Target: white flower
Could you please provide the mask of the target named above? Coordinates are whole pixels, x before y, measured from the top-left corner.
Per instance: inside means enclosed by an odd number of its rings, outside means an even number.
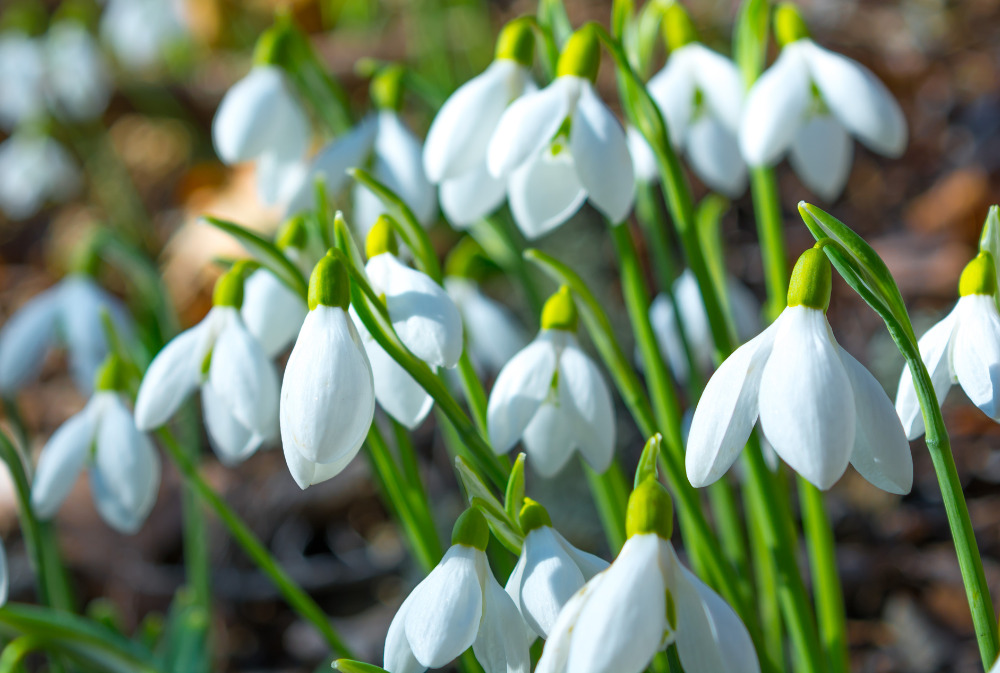
[[[441,206],[449,222],[462,229],[497,209],[504,201],[506,194],[506,181],[490,174],[486,165],[487,150],[491,137],[508,105],[523,94],[536,89],[530,73],[533,51],[531,27],[525,21],[515,20],[506,26],[498,39],[496,58],[484,72],[465,83],[454,92],[440,109],[431,126],[424,146],[423,163],[427,177],[432,183],[440,184]]]
[[[793,271],[787,307],[767,330],[735,351],[717,370],[707,385],[694,414],[687,444],[686,463],[688,479],[698,488],[713,483],[729,469],[746,442],[759,414],[762,432],[780,457],[802,476],[821,489],[827,489],[841,477],[849,462],[869,481],[886,492],[907,494],[912,486],[912,460],[904,431],[886,394],[868,370],[837,344],[825,315],[830,295],[830,266],[823,252],[815,247],[803,253]],[[813,282],[795,279],[821,279]]]
[[[262,65],[253,68],[248,75],[231,87],[220,104],[212,124],[213,141],[220,158],[227,164],[256,160],[258,194],[264,203],[271,204],[288,201],[303,182],[305,171],[303,160],[310,137],[309,120],[283,71],[278,66]]]
[[[9,587],[9,575],[7,558],[5,548],[1,540],[0,543],[0,608],[7,602]]]
[[[445,289],[460,311],[467,336],[467,346],[474,364],[481,366],[493,371],[498,371],[519,351],[527,345],[527,339],[522,328],[508,309],[503,305],[482,293],[475,281],[450,275],[444,279]]]
[[[510,450],[520,439],[539,474],[545,477],[552,477],[563,468],[575,449],[579,449],[594,471],[603,472],[609,467],[614,452],[615,420],[612,399],[606,384],[595,363],[581,350],[574,334],[577,322],[576,310],[568,289],[564,287],[547,301],[542,316],[542,328],[535,340],[508,362],[497,377],[490,395],[487,412],[490,442],[498,454]]]
[[[39,211],[46,202],[62,202],[74,197],[81,185],[80,172],[70,154],[56,141],[46,136],[18,132],[0,144],[0,207],[10,219],[17,220],[27,219]]]
[[[269,357],[273,357],[286,349],[296,338],[308,312],[308,308],[300,296],[268,270],[262,268],[253,272],[246,280],[244,300],[241,310],[241,316],[248,330],[260,344]]]
[[[523,95],[505,110],[490,141],[486,163],[492,176],[507,179],[508,201],[516,223],[528,239],[538,238],[563,223],[578,210],[587,199],[614,224],[621,223],[631,210],[635,191],[632,164],[624,129],[594,91],[592,81],[596,77],[600,48],[593,30],[585,28],[571,36],[560,59],[559,76],[544,89]]]
[[[997,394],[1000,390],[1000,318],[993,295],[996,284],[991,253],[983,252],[966,267],[960,282],[960,299],[952,311],[922,336],[918,344],[921,357],[927,368],[939,405],[943,403],[952,384],[959,383],[971,401],[992,419],[1000,421],[1000,401]],[[900,379],[896,402],[897,412],[909,439],[916,439],[924,433],[925,426],[908,364]]]
[[[37,295],[23,305],[6,323],[0,331],[0,392],[5,395],[11,395],[37,375],[49,350],[58,344],[66,347],[69,353],[70,369],[77,387],[81,392],[90,393],[93,389],[94,377],[108,352],[101,314],[106,311],[111,315],[118,329],[126,333],[131,333],[131,323],[121,303],[97,285],[89,276],[82,274],[71,274],[51,288]]]
[[[459,656],[471,646],[476,657],[486,673],[530,673],[530,661],[524,627],[516,606],[494,577],[485,553],[489,532],[485,518],[478,510],[470,509],[461,516],[455,526],[452,545],[438,565],[408,596],[393,619],[386,637],[383,666],[389,673],[421,673],[429,668],[441,668]]]
[[[45,43],[48,75],[48,93],[51,106],[60,115],[72,121],[86,121],[96,118],[104,112],[112,93],[112,84],[110,72],[98,46],[85,27],[74,21],[60,21],[49,28]]]
[[[740,128],[740,145],[743,157],[750,166],[774,165],[789,150],[793,168],[806,186],[827,200],[834,200],[843,189],[850,171],[853,150],[851,134],[875,153],[898,158],[905,149],[907,141],[907,123],[898,104],[883,84],[866,68],[853,60],[820,47],[809,38],[803,26],[784,46],[777,60],[754,84],[747,96]],[[796,12],[792,7],[783,7],[779,12]]]
[[[133,416],[124,403],[120,393],[113,389],[98,389],[83,410],[69,419],[49,439],[41,453],[31,491],[32,508],[40,519],[52,518],[69,494],[83,468],[88,467],[91,493],[98,512],[105,522],[119,532],[133,534],[139,530],[156,502],[161,470],[159,457],[148,437],[137,429]]]
[[[200,386],[204,419],[211,445],[223,463],[233,465],[245,460],[267,440],[277,436],[278,396],[279,389],[277,374],[267,355],[245,326],[240,314],[244,268],[239,262],[217,282],[213,308],[198,325],[179,334],[158,353],[144,375],[136,401],[135,414],[137,425],[141,430],[150,430],[165,424],[185,400]]]
[[[592,577],[610,565],[604,560],[575,548],[552,526],[549,516],[541,505],[527,498],[519,519],[525,534],[520,556],[505,588],[524,618],[530,641],[537,636],[548,638],[564,605]]]
[[[655,155],[642,133],[632,126],[628,126],[626,130],[626,139],[632,162],[635,179],[640,182],[650,183],[659,180],[659,169]]]
[[[46,105],[45,100],[45,78],[46,74],[44,50],[41,40],[35,39],[18,30],[8,30],[0,34],[0,128],[9,131],[22,121],[30,119],[44,113]]]
[[[659,522],[656,529],[637,528],[630,517],[636,502],[655,488],[663,492],[658,497],[666,499],[665,518],[672,515],[669,498],[658,482],[650,478],[635,490],[629,500],[629,538],[610,567],[589,580],[564,606],[551,630],[535,673],[638,673],[646,669],[656,653],[675,642],[681,663],[687,673],[756,673],[760,670],[757,656],[746,628],[731,607],[680,563],[669,540],[670,521]]]
[[[281,388],[280,425],[283,451],[290,471],[297,484],[303,489],[331,478],[343,470],[361,448],[373,419],[375,402],[372,368],[359,335],[346,310],[349,304],[348,272],[337,258],[327,255],[316,265],[310,280],[310,307],[287,363]]]
[[[133,71],[147,69],[160,61],[166,48],[172,43],[181,40],[185,34],[183,20],[182,3],[177,0],[108,0],[101,21],[100,30],[102,38],[111,47],[120,65],[127,70]]]
[[[686,269],[673,283],[672,292],[683,324],[686,340],[696,364],[703,373],[707,374],[713,367],[715,347],[707,314],[697,281],[690,269]],[[686,382],[690,375],[688,363],[678,329],[674,309],[669,297],[660,293],[652,302],[650,308],[650,319],[660,350],[668,359],[671,369],[678,381]],[[737,335],[741,343],[747,341],[760,331],[759,316],[760,306],[755,296],[734,277],[728,276],[728,295]]]

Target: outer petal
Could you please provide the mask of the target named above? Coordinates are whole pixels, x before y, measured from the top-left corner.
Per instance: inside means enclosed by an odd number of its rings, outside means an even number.
[[[60,283],[60,331],[69,351],[71,370],[78,389],[88,393],[93,390],[94,378],[107,353],[106,339],[101,317],[104,310],[108,311],[118,328],[127,334],[131,332],[131,324],[121,303],[97,285],[91,278],[81,275],[70,275]]]
[[[660,108],[668,128],[672,144],[678,148],[683,147],[687,134],[687,129],[694,109],[695,89],[695,78],[690,50],[683,47],[671,53],[664,68],[650,79],[647,85],[648,92]]]
[[[600,586],[607,573],[600,573],[594,577],[577,592],[564,606],[551,632],[534,673],[566,673],[572,640],[575,628],[581,612],[591,597]]]
[[[723,362],[708,382],[693,416],[687,443],[686,468],[688,478],[695,487],[707,486],[720,478],[731,466],[749,437],[758,416],[758,393],[765,364],[770,356],[778,328],[785,318],[781,315],[771,326],[757,337],[740,347]]]
[[[499,121],[488,146],[487,163],[490,173],[496,177],[505,177],[549,144],[565,120],[571,113],[579,96],[583,79],[571,76],[564,76],[558,78],[545,88],[522,96],[508,107]]]
[[[305,459],[314,463],[331,464],[355,453],[364,441],[374,414],[374,388],[371,367],[358,334],[346,312],[339,308],[320,305],[309,312],[287,363],[281,388],[280,421],[282,443],[287,459],[290,451],[296,451]]]
[[[634,176],[631,157],[623,127],[597,95],[589,82],[583,82],[576,110],[572,117],[570,144],[579,180],[585,189],[592,204],[614,224],[622,222],[631,210],[635,195]]]
[[[264,205],[286,204],[297,195],[302,186],[308,172],[308,166],[302,159],[301,155],[285,156],[278,152],[268,150],[259,155],[256,164],[256,178],[257,194]]]
[[[920,338],[918,345],[921,356],[929,372],[939,405],[943,403],[952,383],[950,359],[951,343],[960,312],[956,306],[946,317],[935,325]],[[914,387],[908,364],[904,369],[900,379],[895,406],[898,415],[909,440],[913,440],[921,436],[925,430],[921,409]]]
[[[673,292],[683,323],[684,331],[696,363],[706,373],[712,369],[715,348],[708,317],[699,285],[694,273],[689,269],[685,269],[683,273],[673,282]]]
[[[434,183],[457,178],[476,170],[478,165],[484,164],[490,139],[506,108],[524,89],[525,84],[530,78],[529,70],[515,61],[508,59],[496,59],[484,72],[465,83],[452,94],[438,112],[427,134],[423,156],[424,169],[429,180]]]
[[[558,531],[553,528],[552,533],[558,543],[574,562],[580,570],[585,580],[589,582],[593,577],[607,569],[610,564],[601,558],[578,549],[569,543]]]
[[[289,346],[295,339],[309,309],[299,296],[267,269],[258,269],[246,279],[244,287],[244,299],[241,311],[241,317],[247,329],[259,343],[268,357],[273,357]]]
[[[632,126],[627,126],[626,131],[626,139],[632,161],[633,171],[637,181],[650,183],[657,181],[659,176],[658,167],[654,153],[642,134]]]
[[[514,603],[519,608],[521,599],[520,595],[523,577],[527,559],[525,553],[523,546],[522,551],[514,568],[509,577],[506,585],[504,589]],[[537,640],[538,636],[532,629],[524,619],[522,614],[522,622],[525,632],[527,642],[529,647]]]
[[[390,673],[422,673],[428,669],[419,663],[414,656],[405,635],[405,623],[409,608],[413,603],[414,591],[404,601],[393,618],[386,636],[382,667]]]
[[[559,362],[559,403],[573,414],[580,421],[571,425],[576,443],[592,468],[602,474],[609,466],[614,455],[615,425],[614,406],[606,382],[594,362],[578,347],[575,338],[571,338],[561,354]]]
[[[437,201],[436,190],[424,174],[421,142],[402,122],[394,111],[382,110],[378,115],[378,131],[375,138],[374,151],[375,160],[373,170],[374,176],[400,196],[412,210],[419,221],[426,226],[432,223],[437,213]]]
[[[330,463],[320,464],[307,459],[291,444],[283,441],[282,446],[285,459],[291,475],[298,486],[303,490],[312,485],[321,483],[334,477],[346,468],[360,450],[366,438],[366,435],[358,439],[356,444],[348,449],[342,456]]]
[[[957,309],[959,314],[952,342],[952,360],[954,373],[965,392],[976,406],[993,419],[1000,419],[1000,332],[1000,315],[991,296],[983,295],[970,295],[960,299]]]
[[[750,90],[744,105],[739,137],[741,151],[745,161],[751,166],[764,166],[776,163],[790,146],[800,125],[810,97],[809,73],[799,41],[785,46],[777,60],[757,81]]]
[[[897,102],[881,81],[865,67],[851,59],[818,46],[810,40],[802,40],[803,48],[802,52],[807,62],[812,78],[828,106],[841,123],[864,144],[874,151],[890,157],[899,157],[905,150],[908,132],[905,118]]]
[[[741,156],[736,136],[713,117],[702,115],[689,129],[687,141],[687,155],[696,174],[709,188],[732,198],[739,197],[747,188],[747,176],[746,167]]]
[[[373,371],[376,400],[385,411],[396,420],[411,430],[419,426],[433,407],[434,400],[373,338],[362,340]]]
[[[793,469],[819,488],[827,489],[840,478],[847,467],[855,440],[856,419],[855,404],[851,387],[823,311],[802,306],[786,308],[774,339],[773,352],[779,355],[768,360],[761,379],[759,402],[762,429],[776,451]]]
[[[495,371],[499,370],[519,351],[527,345],[527,339],[522,328],[516,319],[506,307],[483,294],[474,282],[455,277],[446,277],[444,283],[445,289],[458,307],[463,319],[464,328],[468,337],[467,347],[473,360]]]
[[[8,563],[5,549],[2,543],[0,543],[0,608],[6,603],[8,597],[9,581]]]
[[[543,526],[528,533],[524,541],[524,551],[525,563],[519,593],[519,608],[530,628],[546,639],[555,623],[561,609],[584,584],[585,579],[581,571],[557,540],[551,527]]]
[[[0,43],[0,127],[9,132],[21,121],[43,113],[45,109],[45,89],[46,67],[43,40],[29,37],[20,30],[5,30]]]
[[[42,519],[48,519],[54,516],[72,488],[88,455],[96,433],[101,399],[96,403],[92,400],[82,411],[72,417],[53,433],[43,449],[36,470],[31,491],[32,508],[37,516]]]
[[[553,230],[576,213],[586,200],[587,193],[580,181],[574,159],[569,150],[560,144],[558,153],[553,153],[556,145],[544,149],[511,174],[507,186],[508,202],[516,223],[527,239],[534,240]]]
[[[485,162],[479,164],[463,175],[442,181],[440,188],[440,200],[442,209],[449,222],[457,228],[464,228],[495,211],[502,204],[506,197],[506,180],[494,177],[488,172]]]
[[[145,373],[137,396],[134,413],[137,426],[140,430],[151,430],[162,425],[171,417],[184,401],[198,386],[202,362],[215,338],[213,322],[207,317],[200,324],[181,333],[168,343],[156,356]]]
[[[49,94],[51,106],[63,117],[75,121],[86,121],[95,118],[105,110],[111,94],[112,85],[109,71],[100,49],[85,27],[74,21],[58,20],[50,26],[46,36]]]
[[[912,457],[906,436],[891,402],[880,385],[866,368],[842,348],[837,346],[853,392],[856,414],[855,440],[851,456],[851,463],[867,480],[876,486],[891,493],[904,494],[909,493],[912,487],[913,475]]]
[[[557,361],[555,349],[547,332],[543,332],[531,344],[511,359],[500,372],[491,391],[487,412],[490,442],[498,453],[505,453],[515,445],[543,402],[549,395]]]
[[[698,86],[713,117],[719,120],[727,131],[734,136],[738,133],[745,85],[743,78],[733,61],[699,43],[691,43],[681,49],[691,52],[692,65],[691,69]]]
[[[833,201],[839,196],[845,186],[850,173],[853,156],[853,146],[851,138],[837,120],[829,115],[816,115],[811,118],[798,131],[792,144],[790,156],[790,162],[797,175],[808,188],[827,201]]]
[[[686,383],[690,374],[687,359],[680,336],[673,305],[670,298],[665,293],[659,293],[650,304],[650,322],[657,340],[658,347],[662,355],[666,357],[676,379],[681,383]]]
[[[460,545],[453,545],[436,568],[414,590],[414,601],[408,610],[405,623],[405,634],[416,660],[429,668],[440,668],[459,656],[476,640],[484,610],[484,590],[480,582],[480,566],[485,566],[485,555],[478,550]]]
[[[525,429],[522,436],[524,449],[528,455],[531,467],[543,478],[552,478],[563,469],[578,446],[575,425],[581,421],[569,407],[548,399],[538,410]],[[559,387],[563,387],[561,381]]]
[[[247,427],[233,415],[226,401],[219,394],[209,380],[201,386],[201,395],[203,416],[210,444],[218,457],[223,464],[230,467],[237,465],[258,450],[266,438]]]
[[[386,212],[384,205],[379,198],[362,184],[356,181],[351,190],[353,225],[362,240],[366,239],[368,233],[380,215]]]
[[[478,634],[472,646],[476,658],[484,668],[485,673],[530,673],[530,659],[527,640],[520,613],[510,597],[497,582],[487,564],[485,571],[483,614]]]
[[[0,331],[0,390],[6,395],[11,395],[27,381],[37,375],[46,354],[52,344],[56,322],[60,307],[58,286],[34,297],[26,303],[9,319]]]
[[[372,150],[378,125],[375,116],[368,116],[349,131],[324,147],[315,157],[307,175],[296,194],[291,200],[288,207],[288,215],[312,208],[315,196],[315,184],[318,179],[322,179],[331,198],[336,196],[347,186],[348,178],[346,172],[349,168],[365,165]]]

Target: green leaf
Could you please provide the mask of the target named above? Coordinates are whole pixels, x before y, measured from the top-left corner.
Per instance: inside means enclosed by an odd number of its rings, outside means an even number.
[[[634,43],[630,40],[625,46],[630,60],[636,73],[641,77],[647,77],[657,43],[660,39],[660,28],[666,8],[673,3],[669,0],[649,0],[639,11],[634,30]]]
[[[367,276],[365,272],[365,261],[347,224],[342,212],[338,210],[335,214],[333,227],[334,233],[334,241],[333,246],[345,253],[352,264],[364,277],[367,281]]]
[[[768,0],[743,0],[740,5],[733,33],[733,56],[743,76],[746,87],[749,88],[761,74],[764,68],[768,43],[770,6]]]
[[[385,669],[369,664],[347,659],[338,659],[333,664],[333,668],[344,673],[388,673]]]
[[[523,543],[523,536],[514,528],[505,511],[497,507],[497,500],[488,501],[482,498],[477,497],[471,499],[470,504],[480,510],[484,515],[491,530],[496,538],[503,546],[516,555],[520,553]]]
[[[510,519],[518,525],[518,530],[520,530],[520,511],[523,504],[525,493],[525,477],[524,470],[526,454],[522,452],[518,456],[512,468],[505,494],[504,508]]]
[[[251,255],[291,289],[307,301],[308,291],[308,282],[298,268],[280,252],[274,244],[255,233],[237,224],[209,216],[200,218],[207,223],[228,233],[238,240]]]
[[[540,0],[538,4],[537,15],[538,24],[548,30],[555,40],[558,47],[562,47],[574,31],[565,9],[562,0]]]
[[[633,488],[637,488],[644,481],[649,478],[658,479],[658,470],[657,466],[662,442],[662,434],[656,433],[647,441],[639,460],[636,470]]]

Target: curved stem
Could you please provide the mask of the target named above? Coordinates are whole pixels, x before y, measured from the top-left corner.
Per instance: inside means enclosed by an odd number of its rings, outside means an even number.
[[[0,654],[0,673],[17,673],[23,670],[21,664],[28,655],[44,647],[47,642],[45,638],[34,635],[25,635],[17,638],[9,643]]]
[[[757,167],[751,169],[751,188],[768,298],[765,310],[768,322],[773,322],[786,306],[789,276],[787,254],[784,237],[780,200],[773,168]]]

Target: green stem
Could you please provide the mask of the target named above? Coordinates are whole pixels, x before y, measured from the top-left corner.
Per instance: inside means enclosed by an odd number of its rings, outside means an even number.
[[[826,511],[822,492],[799,475],[798,480],[800,505],[802,512],[804,530],[809,549],[815,603],[821,641],[825,652],[830,673],[849,673],[848,645],[846,627],[846,619],[843,597],[836,560],[834,535]]]
[[[182,483],[182,511],[185,566],[187,582],[192,590],[194,604],[203,609],[206,615],[211,614],[211,576],[210,551],[207,528],[203,511],[195,493],[189,484]],[[187,457],[195,466],[199,465],[201,452],[197,411],[194,403],[188,403],[181,413],[182,446],[186,452]]]
[[[467,402],[478,430],[484,437],[488,437],[487,407],[488,401],[485,391],[470,359],[468,349],[464,348],[457,367]]]
[[[616,557],[626,540],[625,517],[628,497],[630,490],[619,463],[616,459],[604,473],[598,473],[583,460],[581,461],[612,555]]]
[[[22,663],[27,656],[45,646],[47,642],[45,638],[34,635],[25,635],[17,638],[9,643],[0,654],[0,673],[18,673],[23,671]]]
[[[783,630],[780,602],[778,596],[778,573],[774,556],[770,552],[763,530],[763,510],[758,499],[750,497],[750,489],[743,489],[743,497],[747,523],[750,535],[750,543],[760,617],[763,633],[763,640],[767,655],[778,671],[785,671],[785,660]]]
[[[751,168],[751,187],[768,297],[765,312],[768,322],[773,322],[786,306],[789,274],[780,200],[774,170],[768,167]]]
[[[186,481],[209,508],[213,510],[254,563],[271,579],[289,604],[299,615],[313,625],[332,649],[345,657],[352,658],[352,653],[332,626],[327,616],[311,597],[302,590],[272,556],[248,526],[200,475],[185,451],[167,428],[163,427],[157,433],[168,453]]]

